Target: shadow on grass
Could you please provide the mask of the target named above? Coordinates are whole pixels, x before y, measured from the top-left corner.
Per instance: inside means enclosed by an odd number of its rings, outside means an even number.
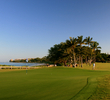
[[[69,99],[70,100],[87,100],[91,95],[92,94],[95,92],[97,85],[97,81],[95,77],[90,78],[92,77],[88,77],[87,79],[87,83],[76,95]]]

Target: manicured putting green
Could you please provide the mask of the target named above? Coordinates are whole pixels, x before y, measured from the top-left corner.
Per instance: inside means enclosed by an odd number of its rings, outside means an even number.
[[[26,72],[25,70],[9,71],[4,72],[0,71],[0,100],[84,100],[89,99],[91,95],[95,92],[97,85],[97,77],[106,75],[110,73],[109,71],[108,71],[88,70],[75,68],[67,68],[62,67],[58,68],[44,68],[40,69],[28,70],[28,74],[26,76]]]

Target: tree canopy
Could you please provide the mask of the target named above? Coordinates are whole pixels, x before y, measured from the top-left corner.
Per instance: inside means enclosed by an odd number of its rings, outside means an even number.
[[[92,61],[96,61],[97,50],[101,49],[101,47],[99,47],[99,43],[95,41],[92,41],[92,39],[94,39],[89,36],[84,39],[83,40],[83,36],[79,36],[75,38],[74,37],[70,37],[70,39],[65,41],[66,42],[59,43],[61,44],[56,44],[52,47],[49,49],[49,53],[48,56],[49,60],[53,62],[54,63],[60,64],[61,63],[66,66],[68,64],[74,64],[74,67],[76,67],[77,62],[80,66],[80,62],[81,62],[81,66],[82,68],[82,63],[84,62],[88,63],[87,62],[91,63]]]

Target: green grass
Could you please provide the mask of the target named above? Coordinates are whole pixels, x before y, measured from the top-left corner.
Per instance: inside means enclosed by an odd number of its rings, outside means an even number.
[[[107,76],[99,77],[97,78],[97,82],[98,84],[96,90],[92,96],[91,96],[89,100],[110,100],[110,75],[105,75]]]
[[[103,64],[97,63],[96,66],[96,70],[91,70],[92,67],[84,65],[84,66],[82,69],[78,67],[79,68],[67,68],[63,67],[57,68],[59,67],[50,68],[46,68],[38,69],[28,70],[28,74],[26,76],[26,70],[17,70],[11,71],[11,69],[6,70],[4,69],[0,70],[0,100],[88,100],[86,99],[95,100],[101,100],[99,99],[101,98],[96,95],[100,94],[104,94],[100,97],[103,98],[106,96],[110,96],[102,93],[104,92],[99,93],[99,89],[103,90],[103,88],[106,87],[105,91],[107,90],[108,91],[107,93],[109,94],[109,89],[108,87],[110,84],[109,85],[108,79],[110,78],[108,75],[110,74],[110,67],[109,69],[110,64],[105,65]],[[103,82],[103,80],[106,80],[107,82]],[[102,85],[105,87],[101,88],[99,88],[103,86]],[[108,83],[108,84],[104,84],[108,82]],[[105,67],[105,68],[102,67],[106,66]]]
[[[108,71],[110,71],[110,63],[96,63],[95,70]],[[84,64],[83,63],[83,68],[79,67],[76,68],[78,68],[90,70],[92,70],[93,64],[91,64],[91,66]]]

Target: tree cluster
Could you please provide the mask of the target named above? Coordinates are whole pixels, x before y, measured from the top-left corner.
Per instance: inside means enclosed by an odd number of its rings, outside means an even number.
[[[110,55],[105,53],[98,53],[96,57],[96,62],[101,62],[105,63],[108,62],[106,63],[110,62]]]
[[[79,36],[76,38],[72,38],[71,36],[69,40],[66,40],[66,42],[61,42],[60,44],[56,44],[52,47],[49,49],[49,53],[47,57],[51,62],[58,64],[62,64],[66,66],[68,65],[72,65],[73,67],[73,64],[75,68],[77,64],[82,67],[82,63],[89,63],[90,66],[91,64],[91,62],[95,62],[96,60],[96,55],[99,54],[100,54],[100,50],[97,50],[102,48],[100,46],[99,48],[99,43],[95,41],[92,41],[92,39],[94,39],[89,36],[84,39],[83,40],[83,36]]]

